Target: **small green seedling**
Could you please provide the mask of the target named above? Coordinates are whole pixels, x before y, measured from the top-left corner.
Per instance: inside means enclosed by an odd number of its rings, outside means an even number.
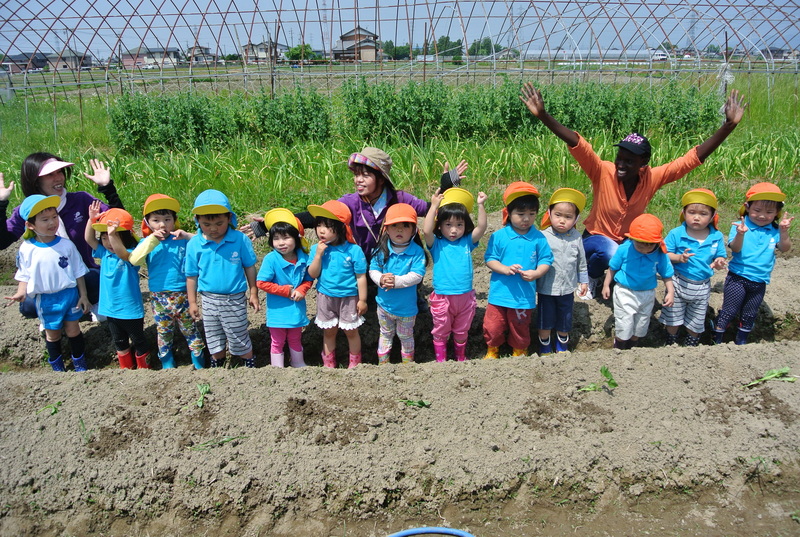
[[[225,436],[220,438],[211,440],[204,442],[192,447],[191,449],[200,451],[203,450],[209,450],[214,448],[237,440],[241,440],[249,438],[248,436]]]
[[[82,417],[79,417],[79,431],[84,445],[88,445],[92,441],[94,437],[94,429],[87,429],[87,428]]]
[[[429,408],[432,404],[430,402],[422,400],[400,399],[399,402],[403,403],[407,406],[422,408]]]
[[[743,386],[745,388],[749,388],[770,380],[774,380],[790,382],[795,382],[798,376],[789,375],[790,369],[788,366],[779,369],[775,369],[767,371],[764,376],[749,383]]]
[[[607,366],[603,365],[600,369],[600,373],[606,379],[598,383],[591,383],[577,391],[585,391],[589,392],[594,391],[612,390],[618,386],[618,384],[613,377]]]
[[[51,416],[55,414],[59,411],[59,407],[62,405],[62,401],[58,401],[47,405],[36,412],[37,415],[45,411],[50,411]]]
[[[204,399],[206,395],[210,392],[210,384],[206,383],[196,385],[200,395],[196,403],[198,408],[203,408],[204,404]]]

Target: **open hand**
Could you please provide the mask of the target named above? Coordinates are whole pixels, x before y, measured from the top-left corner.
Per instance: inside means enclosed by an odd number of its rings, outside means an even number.
[[[741,120],[748,105],[744,100],[744,96],[739,93],[738,90],[733,90],[726,102],[724,110],[725,112],[726,120],[734,124],[738,124]]]
[[[538,117],[545,112],[545,107],[541,92],[537,89],[528,81],[521,89],[520,99],[534,116]]]
[[[5,201],[9,199],[12,192],[14,188],[14,181],[9,182],[7,188],[4,183],[4,177],[2,173],[0,173],[0,201]]]
[[[88,206],[88,212],[90,223],[96,222],[98,217],[101,213],[101,205],[99,200],[95,200]]]
[[[105,163],[97,159],[91,159],[90,164],[94,172],[92,175],[84,173],[85,177],[89,179],[99,186],[106,186],[111,182],[110,173],[110,169],[106,167]]]

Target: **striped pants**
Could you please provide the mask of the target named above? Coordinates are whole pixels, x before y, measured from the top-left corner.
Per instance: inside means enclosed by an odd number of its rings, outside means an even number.
[[[225,350],[226,344],[232,356],[243,356],[252,350],[252,343],[248,333],[249,324],[247,316],[247,304],[245,292],[228,295],[201,292],[202,302],[202,312],[204,328],[208,350],[212,355]]]

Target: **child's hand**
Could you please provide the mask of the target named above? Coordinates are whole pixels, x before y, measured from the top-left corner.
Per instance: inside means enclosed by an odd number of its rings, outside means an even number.
[[[96,159],[91,159],[90,164],[95,174],[91,175],[84,173],[85,177],[89,179],[99,186],[107,186],[110,182],[110,169],[106,167],[105,163]]]
[[[431,198],[431,206],[433,206],[438,207],[443,199],[443,195],[441,191],[441,188],[437,188],[437,189]]]
[[[710,265],[710,267],[714,270],[719,270],[724,269],[727,265],[727,261],[724,257],[719,257],[714,259]]]
[[[4,181],[4,177],[2,173],[0,173],[0,201],[5,201],[9,199],[12,192],[14,188],[14,183],[12,180],[6,188]]]
[[[188,309],[189,313],[193,320],[197,322],[202,320],[201,319],[200,309],[197,304],[191,304]]]
[[[519,274],[522,270],[522,266],[519,264],[514,264],[506,267],[505,275],[514,275]]]
[[[588,291],[588,284],[586,283],[580,283],[579,285],[578,296],[581,297],[587,296],[586,295]]]
[[[90,301],[89,302],[88,297],[80,297],[77,303],[77,307],[81,309],[84,314],[88,314],[91,309],[92,305]]]
[[[184,230],[181,229],[170,232],[170,234],[177,240],[189,240],[195,236],[195,234],[189,233]]]
[[[682,254],[679,254],[679,263],[687,263],[691,257],[692,257],[697,254],[691,253],[690,254],[690,249],[686,248]]]
[[[610,285],[604,283],[602,291],[602,297],[606,300],[608,300],[611,296],[611,292]]]
[[[381,287],[385,289],[393,289],[395,285],[395,275],[391,273],[384,273],[381,277],[379,282]]]
[[[95,200],[89,205],[88,212],[90,220],[90,223],[94,223],[97,219],[101,212],[101,205],[99,200]]]
[[[478,195],[476,200],[478,205],[483,205],[488,198],[488,197],[484,192],[480,191]]]
[[[789,217],[788,212],[783,214],[783,216],[779,223],[779,229],[782,231],[788,231],[789,228],[792,221],[793,221],[794,217]]]
[[[726,102],[724,110],[725,110],[726,120],[736,124],[740,122],[743,117],[744,112],[748,105],[744,100],[744,96],[741,96],[737,90],[733,90]]]
[[[293,301],[298,302],[304,299],[305,298],[305,294],[301,292],[297,289],[296,288],[292,290],[292,291],[289,298]]]
[[[366,300],[358,300],[357,305],[357,312],[359,316],[363,316],[367,311],[367,304]]]
[[[114,220],[112,221],[108,221],[106,222],[107,228],[107,232],[109,235],[117,233],[117,229],[119,225],[119,220]]]
[[[523,280],[527,282],[531,282],[538,278],[536,278],[536,271],[535,269],[531,269],[529,270],[519,270],[518,273],[522,278]]]
[[[170,236],[170,233],[165,229],[160,229],[162,230],[155,231],[151,234],[154,236],[160,241],[164,240]]]
[[[25,292],[16,291],[14,295],[10,296],[3,297],[10,302],[5,303],[5,307],[9,306],[14,302],[22,302],[26,296]]]
[[[521,89],[520,99],[532,114],[537,117],[545,111],[545,107],[543,99],[539,90],[534,87],[529,81]]]
[[[321,241],[317,243],[316,257],[322,257],[323,253],[327,249],[328,245],[327,243]]]
[[[674,304],[674,292],[667,292],[664,299],[663,304],[664,307],[672,307]]]
[[[255,313],[260,311],[260,302],[256,288],[252,288],[248,299],[250,306],[254,309]]]
[[[747,226],[745,223],[745,218],[743,215],[740,221],[735,223],[736,227],[736,232],[741,235],[742,234],[746,233],[748,230]]]

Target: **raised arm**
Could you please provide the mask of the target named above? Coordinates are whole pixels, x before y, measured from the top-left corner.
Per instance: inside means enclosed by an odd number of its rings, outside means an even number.
[[[483,191],[479,192],[477,197],[478,211],[478,215],[477,224],[473,230],[472,235],[472,243],[478,243],[485,233],[488,225],[487,214],[485,208],[485,202],[488,197]]]
[[[700,161],[704,162],[721,144],[733,131],[741,120],[748,105],[744,100],[744,96],[740,95],[737,90],[733,90],[726,102],[725,107],[725,111],[726,121],[709,138],[697,147],[697,154]]]
[[[577,146],[579,139],[578,134],[574,131],[566,127],[559,122],[548,113],[545,108],[544,101],[539,90],[534,87],[531,83],[526,83],[521,90],[520,99],[526,106],[531,113],[536,117],[554,134],[566,143],[569,147],[573,147]]]
[[[100,200],[95,200],[90,205],[88,211],[89,219],[85,226],[84,237],[86,242],[93,250],[97,249],[99,242],[92,224],[95,223],[100,213]]]
[[[423,234],[425,239],[426,245],[430,250],[434,243],[434,232],[436,220],[436,215],[442,199],[441,188],[436,190],[432,197],[429,210],[426,214],[423,224]]]

